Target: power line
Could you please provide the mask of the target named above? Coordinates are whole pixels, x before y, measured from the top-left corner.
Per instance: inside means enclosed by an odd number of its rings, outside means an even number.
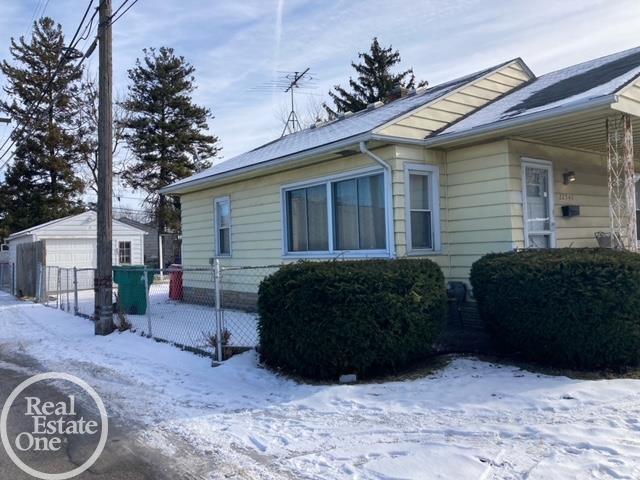
[[[86,45],[91,32],[94,20],[98,12],[98,8],[91,17],[89,24],[85,29],[76,42],[76,39],[85,21],[92,4],[94,0],[91,0],[67,50],[67,54],[75,49],[80,40],[85,39],[84,47]],[[109,23],[112,25],[129,11],[139,0],[135,0],[119,15],[114,19],[115,15],[131,0],[124,0],[123,2],[109,18]],[[61,66],[66,60],[67,55],[65,54],[58,65],[51,79],[40,98],[32,109],[37,108],[46,94]],[[91,55],[97,43],[97,36],[96,38],[83,57],[77,66],[80,67],[85,60]],[[14,139],[4,152],[0,156],[0,162],[16,143]],[[10,132],[8,137],[0,147],[1,151],[10,139],[12,135],[17,129],[18,125]],[[13,157],[13,152],[0,166],[1,171]],[[27,126],[22,126],[22,134]],[[50,0],[46,0],[47,5]]]
[[[124,0],[120,6],[116,9],[110,17],[110,21],[112,20],[129,1],[130,0]],[[113,20],[111,23],[113,24]]]
[[[25,31],[24,36],[28,35],[28,34],[32,29],[33,28],[33,24],[37,18],[42,16],[46,10],[47,7],[49,3],[49,0],[44,0],[46,1],[39,0],[33,13],[31,20],[28,25]],[[39,14],[38,11],[43,3],[45,4],[42,9]]]
[[[127,7],[127,9],[114,19],[111,22],[112,25],[130,10],[139,0],[133,0],[133,1],[129,7]],[[125,5],[129,0],[125,0],[122,5],[118,8],[112,17]]]
[[[90,0],[79,25],[74,34],[68,48],[66,50],[57,65],[50,79],[41,94],[38,100],[29,110],[26,117],[30,117],[38,107],[49,91],[57,75],[62,67],[67,61],[71,53],[79,42],[78,36],[86,19],[94,0]],[[0,146],[0,150],[5,147],[5,146],[20,126],[16,125],[4,143]],[[0,156],[1,161],[15,144],[16,140],[14,139],[4,152]],[[14,155],[12,154],[7,160],[0,165],[0,171],[4,168]],[[21,127],[20,136],[24,133],[27,128],[27,124],[32,122],[25,122]],[[82,64],[86,57],[83,57],[78,67]],[[35,119],[27,119],[32,121]]]

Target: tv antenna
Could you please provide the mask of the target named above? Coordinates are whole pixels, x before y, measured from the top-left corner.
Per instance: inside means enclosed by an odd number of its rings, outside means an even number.
[[[264,84],[250,89],[256,91],[270,91],[279,90],[290,94],[290,110],[282,132],[281,137],[298,131],[302,129],[299,119],[296,113],[294,95],[297,90],[300,94],[303,90],[317,88],[312,82],[313,78],[310,73],[310,67],[302,71],[279,71],[280,76],[277,78]]]
[[[300,84],[305,80],[305,75],[309,73],[309,68],[307,68],[302,72],[295,72],[284,76],[290,81],[288,86],[285,90],[285,93],[290,92],[291,105],[291,109],[285,125],[282,132],[281,137],[285,136],[288,133],[293,133],[302,129],[297,115],[295,111],[294,94],[295,89],[300,88]]]

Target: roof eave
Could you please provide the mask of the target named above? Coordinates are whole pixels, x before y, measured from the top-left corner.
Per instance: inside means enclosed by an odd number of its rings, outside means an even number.
[[[449,144],[463,140],[470,140],[482,136],[490,134],[496,134],[528,124],[585,111],[598,109],[610,105],[618,100],[618,96],[615,93],[593,99],[587,99],[561,107],[525,115],[519,117],[507,119],[459,132],[454,132],[446,134],[439,134],[432,137],[428,137],[422,141],[422,145],[426,147],[443,147]]]
[[[170,185],[159,190],[160,194],[174,194],[187,193],[195,188],[200,189],[253,171],[260,170],[282,164],[329,153],[335,150],[340,150],[349,145],[357,145],[362,141],[367,141],[371,139],[372,135],[369,131],[342,140],[293,154],[240,168],[226,172],[189,181],[176,185]]]
[[[417,112],[433,105],[453,95],[478,82],[486,79],[490,76],[511,65],[516,64],[520,65],[530,78],[523,83],[523,85],[532,81],[536,76],[520,57],[511,59],[495,66],[479,77],[465,82],[454,89],[427,102],[374,128],[372,131],[374,135],[380,135],[385,136],[381,132],[388,127],[396,124],[400,121],[413,115]],[[485,106],[475,107],[472,113],[485,107]],[[513,90],[504,93],[504,95],[511,94]],[[520,88],[520,85],[513,88]],[[497,99],[489,101],[491,103]]]

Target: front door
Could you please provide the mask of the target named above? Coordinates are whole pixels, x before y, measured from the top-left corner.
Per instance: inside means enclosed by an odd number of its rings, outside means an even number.
[[[555,247],[555,223],[553,215],[553,174],[552,165],[547,162],[523,160],[523,196],[525,248],[550,248]]]

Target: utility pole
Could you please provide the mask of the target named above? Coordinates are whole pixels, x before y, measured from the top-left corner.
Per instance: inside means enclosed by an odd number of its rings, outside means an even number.
[[[99,8],[99,24],[98,28],[99,50],[99,101],[98,114],[99,118],[98,135],[98,176],[97,187],[98,191],[97,208],[97,269],[94,281],[95,301],[95,335],[107,335],[113,331],[112,280],[112,103],[112,28],[111,24],[112,6],[111,0],[101,0]]]

